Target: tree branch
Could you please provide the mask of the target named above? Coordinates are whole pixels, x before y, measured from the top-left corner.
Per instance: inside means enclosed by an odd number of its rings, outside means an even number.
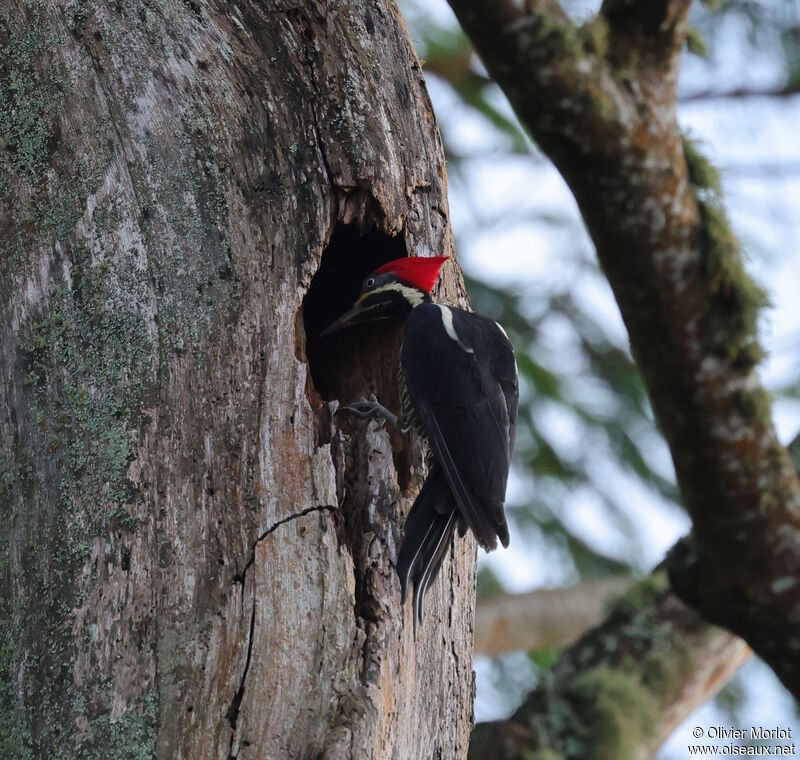
[[[569,588],[540,589],[524,594],[500,594],[478,602],[476,609],[475,652],[495,656],[507,651],[521,650],[528,651],[547,646],[563,646],[572,643],[590,628],[600,623],[606,615],[609,600],[628,590],[634,581],[629,577],[611,577],[585,581]]]
[[[469,753],[471,760],[499,757],[522,760],[543,749],[542,758],[648,758],[684,718],[719,690],[752,653],[748,645],[728,632],[705,623],[697,612],[687,607],[669,590],[663,573],[658,573],[635,586],[615,604],[607,620],[570,647],[510,720],[479,724],[474,730]]]
[[[731,90],[702,90],[682,95],[679,99],[681,103],[687,103],[706,102],[714,100],[731,100],[755,98],[789,98],[800,94],[800,82],[794,82],[783,87],[771,89],[757,89],[744,87]]]
[[[800,630],[800,484],[786,451],[779,445],[770,417],[770,404],[754,369],[762,353],[756,339],[756,319],[763,296],[744,271],[739,251],[716,193],[717,177],[690,143],[685,145],[675,117],[676,95],[674,77],[665,74],[658,61],[629,70],[615,64],[624,57],[573,26],[555,3],[533,0],[516,4],[486,0],[449,0],[485,63],[540,146],[561,172],[574,193],[629,332],[632,350],[644,376],[658,421],[670,446],[681,491],[694,525],[696,552],[691,568],[691,599],[707,618],[743,636],[772,667],[789,690],[800,697],[800,661],[796,631]]]
[[[549,138],[582,151],[596,145],[615,143],[621,137],[633,103],[612,78],[601,58],[605,42],[602,25],[580,29],[573,24],[556,0],[528,0],[527,4],[507,0],[453,0],[451,4],[465,31],[486,63],[491,75],[504,89],[528,126],[534,124],[540,140]],[[576,123],[576,114],[580,114],[580,124]]]
[[[662,75],[667,71],[676,74],[679,55],[688,30],[687,15],[692,0],[604,0],[599,16],[608,23],[611,39],[610,52],[617,66],[632,66],[638,69],[658,69]]]

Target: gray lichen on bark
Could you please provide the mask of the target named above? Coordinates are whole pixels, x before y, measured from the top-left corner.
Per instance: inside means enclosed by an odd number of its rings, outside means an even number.
[[[423,465],[413,441],[335,421],[335,400],[322,400],[309,374],[302,301],[338,222],[385,240],[400,238],[410,254],[452,253],[441,145],[420,69],[397,10],[391,3],[242,3],[220,7],[200,3],[58,4],[43,1],[0,6],[0,162],[0,326],[0,511],[0,620],[0,749],[13,756],[70,757],[456,756],[464,754],[471,724],[474,546],[467,542],[442,575],[416,645],[403,619],[393,567],[402,520],[417,489]],[[339,386],[354,392],[393,387],[395,355],[373,363],[352,344],[353,377]],[[441,297],[463,302],[463,286],[456,272],[446,276]],[[395,461],[406,469],[398,485]]]

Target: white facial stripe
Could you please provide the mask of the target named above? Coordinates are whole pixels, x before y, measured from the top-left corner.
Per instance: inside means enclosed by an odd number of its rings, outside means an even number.
[[[464,345],[459,338],[455,329],[453,321],[453,314],[450,308],[440,304],[436,304],[440,310],[444,327],[446,332],[451,339],[457,342],[460,347],[466,352],[472,354],[474,350]]]
[[[410,303],[413,308],[423,303],[423,295],[416,289],[397,282],[384,285],[366,293],[363,297],[377,293],[388,291],[394,291],[398,292]]]

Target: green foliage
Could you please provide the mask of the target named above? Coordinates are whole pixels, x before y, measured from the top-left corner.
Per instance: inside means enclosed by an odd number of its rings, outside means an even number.
[[[565,521],[564,502],[568,495],[589,488],[600,497],[611,521],[633,542],[635,534],[626,514],[629,506],[604,490],[598,479],[604,477],[591,466],[601,451],[614,458],[628,475],[670,499],[678,498],[674,484],[654,469],[649,449],[656,434],[643,382],[628,353],[616,347],[567,291],[533,296],[529,292],[514,288],[500,289],[468,277],[468,287],[474,309],[503,323],[515,345],[521,382],[521,398],[515,459],[522,473],[534,477],[528,501],[514,501],[509,507],[518,525],[530,536],[560,553],[583,578],[622,573],[636,567],[635,556],[612,557],[592,546]],[[573,370],[564,368],[560,357],[552,354],[541,333],[555,317],[575,331],[576,348],[585,369],[578,377]],[[542,418],[556,410],[570,417],[582,432],[582,443],[576,451],[566,451],[553,445]],[[585,380],[606,401],[601,405],[586,395],[578,383]]]
[[[547,670],[555,664],[560,656],[562,651],[561,647],[541,647],[528,653],[529,658],[536,668],[542,671]]]
[[[703,58],[707,58],[709,54],[709,49],[707,41],[700,30],[691,25],[687,31],[687,37],[686,41],[688,51],[693,54]]]
[[[497,86],[476,68],[471,43],[458,26],[446,26],[430,23],[422,9],[409,2],[403,10],[409,23],[417,50],[422,60],[426,77],[436,76],[446,82],[466,105],[482,116],[490,127],[503,137],[506,149],[512,153],[527,153],[530,149],[530,140],[525,129],[516,119],[505,114],[496,104]],[[442,133],[449,165],[458,170],[461,158],[457,150],[449,144],[447,133]]]

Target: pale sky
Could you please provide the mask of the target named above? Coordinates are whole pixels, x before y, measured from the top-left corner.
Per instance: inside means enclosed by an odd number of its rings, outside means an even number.
[[[465,107],[446,85],[430,79],[428,84],[436,112],[449,141],[460,153],[481,156],[468,162],[468,192],[460,182],[451,183],[449,202],[461,261],[469,272],[497,285],[526,282],[574,282],[572,290],[618,345],[626,346],[627,337],[608,285],[600,278],[586,273],[564,256],[564,250],[594,256],[590,242],[582,227],[574,200],[555,169],[535,156],[491,156],[498,139],[480,115]],[[724,100],[684,103],[678,112],[681,125],[700,141],[705,152],[721,170],[726,204],[747,255],[748,269],[768,291],[773,304],[761,322],[761,337],[769,355],[760,372],[771,390],[792,382],[800,375],[800,183],[799,97],[778,101],[768,99]],[[730,23],[711,61],[686,58],[680,88],[682,93],[739,86],[767,87],[779,80],[780,72],[769,52],[742,54],[748,44],[743,27]],[[602,462],[609,489],[627,489],[638,541],[637,552],[642,568],[651,568],[690,526],[686,516],[634,481],[612,462]],[[570,582],[568,570],[512,535],[511,548],[483,557],[512,592]],[[795,736],[800,736],[800,724],[792,708],[793,702],[766,667],[756,661],[746,667],[747,698],[740,716],[743,729],[759,722],[772,726],[793,726]],[[569,526],[600,548],[612,551],[624,538],[609,525],[598,496],[587,491],[574,495],[564,512]],[[491,683],[496,673],[484,659],[478,658],[477,720],[505,717],[509,709]],[[685,758],[693,727],[719,724],[725,717],[711,704],[691,717],[659,754],[660,760]],[[800,402],[776,398],[774,417],[781,439],[788,442],[800,429]],[[542,423],[551,442],[568,447],[579,433],[569,416],[554,411]],[[509,655],[503,677],[515,680],[520,695],[529,687],[525,655]],[[425,11],[445,24],[453,18],[445,0],[429,0]],[[651,456],[660,472],[672,471],[664,442],[654,441]],[[544,214],[565,218],[569,223],[556,227],[536,221]],[[547,337],[557,344],[561,337],[556,326]],[[523,490],[530,485],[517,479],[509,488]],[[498,225],[484,224],[483,219],[503,219]],[[497,103],[511,112],[498,92]],[[564,362],[570,361],[568,346],[564,351]],[[598,5],[588,1],[583,5],[590,10]]]

